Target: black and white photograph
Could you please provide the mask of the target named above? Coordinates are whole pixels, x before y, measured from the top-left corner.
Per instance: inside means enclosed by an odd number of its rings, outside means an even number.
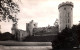
[[[0,50],[80,50],[80,44],[79,46],[80,42],[80,0],[0,0]]]

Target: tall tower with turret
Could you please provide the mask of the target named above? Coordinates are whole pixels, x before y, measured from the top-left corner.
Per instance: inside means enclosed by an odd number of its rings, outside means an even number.
[[[68,2],[64,2],[58,5],[60,6],[58,6],[59,12],[59,32],[60,32],[67,27],[67,28],[71,28],[73,25],[73,3],[71,2],[66,1]]]

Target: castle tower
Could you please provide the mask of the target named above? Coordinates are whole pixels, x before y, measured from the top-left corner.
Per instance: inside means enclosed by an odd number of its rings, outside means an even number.
[[[28,34],[29,32],[29,36],[32,36],[33,34],[34,22],[32,19],[29,23],[26,23],[26,30]]]
[[[12,27],[12,34],[15,34],[16,32],[17,27],[17,23],[14,23]]]
[[[60,32],[67,27],[67,28],[71,28],[73,25],[73,3],[71,2],[64,2],[58,5],[60,6],[58,6],[59,12],[59,32]]]
[[[12,34],[16,34],[17,28],[17,18],[16,17],[12,20],[14,20],[12,28]]]

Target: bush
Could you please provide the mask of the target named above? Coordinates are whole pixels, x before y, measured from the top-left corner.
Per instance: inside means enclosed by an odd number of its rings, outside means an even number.
[[[52,48],[53,46],[55,50],[56,49],[59,48],[57,49],[62,48],[69,48],[78,47],[79,45],[78,37],[77,32],[76,34],[74,30],[73,32],[73,29],[66,28],[60,33],[59,33],[56,40],[52,42]]]

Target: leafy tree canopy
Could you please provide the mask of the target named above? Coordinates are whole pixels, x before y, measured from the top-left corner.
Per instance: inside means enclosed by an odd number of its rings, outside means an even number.
[[[18,4],[13,2],[12,0],[0,0],[0,21],[3,21],[7,19],[10,20],[8,19],[12,19],[13,22],[16,22],[14,17],[16,17],[16,15],[19,11],[20,13],[20,10]]]
[[[80,25],[75,25],[71,28],[73,29],[66,28],[63,30],[62,31],[62,32],[57,35],[57,39],[56,40],[52,42],[52,46],[56,49],[61,48],[69,48],[78,47],[79,45],[79,43],[80,39],[79,41],[80,37]]]

